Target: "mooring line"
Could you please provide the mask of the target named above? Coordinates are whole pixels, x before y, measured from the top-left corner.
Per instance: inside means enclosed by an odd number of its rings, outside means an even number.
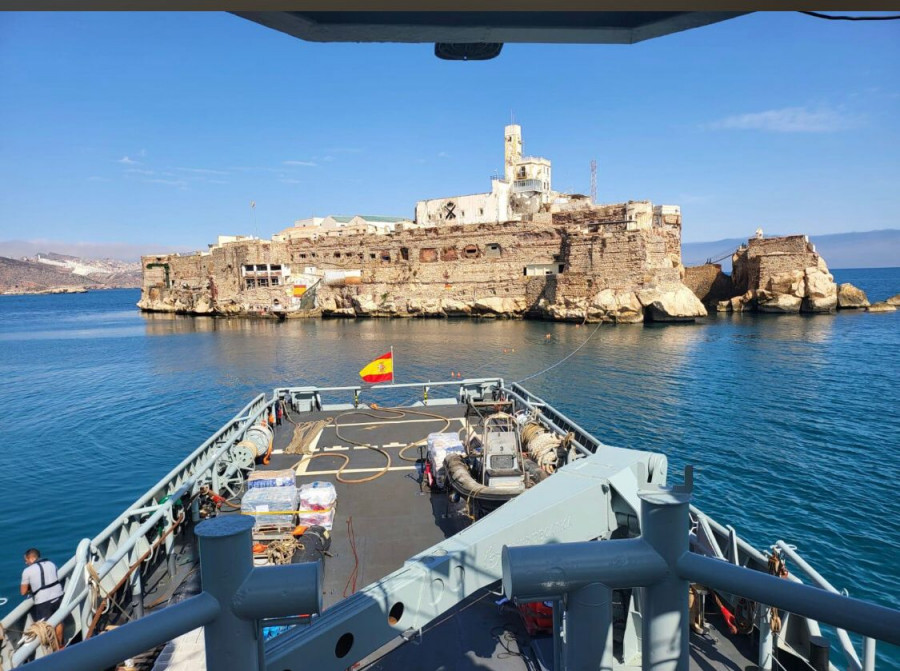
[[[594,330],[584,342],[576,349],[562,359],[542,370],[514,382],[518,384],[542,375],[560,365],[572,357],[588,344],[588,343],[602,326],[602,322],[600,322]]]

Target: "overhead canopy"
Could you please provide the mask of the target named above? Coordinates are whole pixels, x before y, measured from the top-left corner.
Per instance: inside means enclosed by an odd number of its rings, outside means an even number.
[[[304,40],[319,42],[395,42],[412,43],[435,42],[438,56],[452,58],[459,57],[482,58],[496,56],[503,43],[568,43],[631,44],[733,18],[747,12],[646,12],[582,11],[560,12],[429,12],[407,11],[396,12],[356,11],[328,12],[314,11],[254,12],[235,12],[242,17]],[[482,49],[472,47],[479,44]]]

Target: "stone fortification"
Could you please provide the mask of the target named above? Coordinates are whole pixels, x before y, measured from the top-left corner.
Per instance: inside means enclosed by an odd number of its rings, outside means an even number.
[[[321,316],[503,316],[585,321],[626,322],[688,320],[707,315],[703,305],[684,284],[680,252],[681,217],[677,209],[655,208],[645,201],[568,211],[536,213],[525,221],[474,225],[445,225],[378,235],[272,241],[242,240],[215,246],[208,253],[143,257],[144,279],[140,306],[143,310],[224,315]]]
[[[797,235],[772,238],[752,238],[732,256],[733,269],[732,278],[734,298],[717,303],[719,311],[739,311],[755,309],[762,312],[790,313],[803,312],[831,312],[836,309],[838,302],[837,286],[824,260],[817,252],[806,236]]]

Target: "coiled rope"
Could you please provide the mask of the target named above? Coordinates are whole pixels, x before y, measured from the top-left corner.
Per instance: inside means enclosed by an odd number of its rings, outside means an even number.
[[[529,422],[522,430],[522,443],[530,457],[544,470],[548,473],[554,472],[558,462],[558,449],[562,442],[562,437],[549,432],[542,426],[536,422]]]
[[[27,640],[32,640],[36,638],[43,649],[49,652],[55,652],[59,650],[59,646],[54,627],[44,620],[40,620],[32,624],[26,631],[24,635]]]
[[[266,549],[266,554],[269,564],[281,565],[290,563],[291,559],[296,551],[303,548],[303,544],[291,537],[271,542]]]

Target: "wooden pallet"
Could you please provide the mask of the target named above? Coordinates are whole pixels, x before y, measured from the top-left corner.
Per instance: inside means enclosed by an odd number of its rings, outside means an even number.
[[[252,529],[252,540],[255,542],[261,542],[279,540],[289,536],[296,526],[294,523],[287,525],[280,524],[278,525],[261,525]]]

